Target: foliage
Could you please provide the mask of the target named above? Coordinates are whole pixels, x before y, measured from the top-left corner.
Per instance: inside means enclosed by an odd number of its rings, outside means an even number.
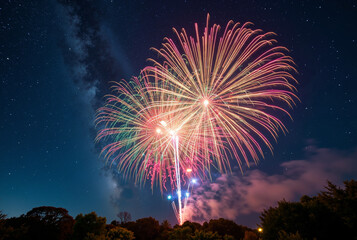
[[[175,225],[174,229],[171,231],[168,239],[171,240],[207,240],[233,240],[237,238],[234,238],[234,237],[223,232],[224,233],[220,234],[216,231],[214,232],[206,229],[208,229],[208,223],[205,223],[207,226],[203,227],[198,223],[186,221],[183,225],[179,226],[180,225]],[[228,227],[227,229],[225,230],[230,231]],[[222,230],[224,229],[219,229]]]
[[[295,233],[288,233],[283,230],[282,230],[278,232],[279,236],[278,240],[304,240],[300,235],[298,231],[294,234]]]
[[[229,235],[227,235],[227,234],[223,236],[223,240],[235,240],[233,236]],[[244,240],[245,240],[245,239],[244,238]]]
[[[190,238],[193,240],[220,240],[222,239],[220,235],[219,236],[217,232],[213,233],[210,231],[204,231],[200,230],[202,231],[195,231],[195,234]]]
[[[340,188],[328,181],[328,185],[326,188],[327,191],[322,191],[318,196],[318,200],[324,204],[334,212],[338,214],[340,218],[349,228],[353,230],[357,229],[357,181],[353,180],[348,181],[344,181],[345,188],[343,189]]]
[[[158,239],[161,240],[165,240],[163,239],[167,240],[169,237],[171,230],[172,232],[172,227],[170,223],[166,220],[165,220],[161,223],[160,228],[160,235]]]
[[[95,240],[139,240],[137,239],[172,240],[206,240],[231,240],[240,239],[226,233],[234,233],[234,227],[241,231],[247,229],[234,223],[233,221],[222,219],[212,220],[202,226],[199,223],[186,221],[183,225],[177,225],[173,228],[167,220],[163,221],[160,226],[158,221],[151,217],[139,219],[134,222],[124,222],[120,225],[119,221],[114,221],[110,224],[106,224],[106,218],[99,216],[94,212],[85,215],[81,214],[77,215],[74,222],[72,217],[68,215],[67,210],[59,208],[49,207],[35,208],[26,214],[16,218],[5,219],[7,215],[0,215],[0,240],[47,239]],[[55,228],[49,228],[54,226],[59,222],[68,223],[67,217],[72,220],[71,231],[65,235],[62,234],[66,232],[66,228],[61,228],[62,233],[57,231],[51,232]],[[52,235],[45,234],[44,237],[39,236],[42,232],[46,233],[48,230]],[[32,234],[35,230],[39,232],[36,239]],[[256,240],[253,238],[247,238],[244,240]],[[44,226],[43,231],[38,226]],[[49,225],[38,225],[40,223]],[[61,236],[66,236],[66,238],[61,238]]]
[[[75,218],[74,231],[73,236],[75,240],[89,239],[93,239],[93,237],[97,237],[103,235],[105,235],[106,222],[106,218],[104,217],[99,217],[95,212],[91,212],[91,213],[84,215],[80,214]]]
[[[27,232],[28,234],[28,226],[26,226],[25,221],[24,215],[21,216],[17,218],[15,218],[6,219],[2,220],[2,227],[0,230],[0,239],[2,240],[9,239],[13,240],[22,239],[28,239]]]
[[[47,239],[62,240],[69,239],[72,234],[73,224],[74,220],[68,213],[67,209],[44,206],[40,207],[34,208],[25,215],[21,215],[20,217],[14,217],[9,219],[5,219],[5,215],[2,219],[0,225],[0,240],[7,239]]]
[[[34,208],[24,216],[25,222],[28,227],[28,234],[30,238],[35,239],[69,239],[72,233],[74,220],[68,213],[67,209],[47,206],[40,207]]]
[[[0,221],[5,219],[7,215],[5,214],[0,210]]]
[[[105,217],[100,217],[94,212],[84,215],[80,214],[73,220],[66,209],[51,207],[38,207],[19,217],[8,218],[0,210],[0,240],[30,240],[34,239],[75,240],[122,240],[131,239],[139,240],[143,239],[164,240],[199,240],[211,239],[234,240],[258,240],[260,235],[265,240],[302,240],[325,239],[357,239],[357,235],[354,231],[356,226],[357,182],[353,180],[344,182],[345,188],[340,188],[329,182],[324,191],[314,197],[304,196],[297,202],[279,201],[277,207],[271,207],[263,212],[261,216],[263,232],[259,233],[227,219],[217,219],[205,222],[202,226],[198,223],[186,221],[182,226],[176,225],[173,229],[168,221],[163,221],[161,225],[152,217],[139,219],[134,222],[127,222],[120,224],[117,220],[107,225]]]
[[[125,224],[123,224],[123,228],[124,227],[133,232],[134,232],[135,239],[138,240],[154,239],[158,237],[159,237],[160,231],[160,227],[159,222],[155,219],[151,217],[147,217],[149,218],[143,218],[139,219],[135,222],[129,222]]]
[[[195,232],[197,230],[201,230],[202,226],[198,223],[194,222],[186,221],[182,224],[182,227],[190,227],[192,232]]]
[[[257,234],[255,232],[251,231],[245,231],[244,236],[244,240],[258,240],[259,238]]]
[[[107,232],[106,236],[106,240],[133,240],[134,238],[134,233],[124,228],[120,227],[115,227]]]
[[[163,231],[172,229],[172,227],[170,223],[166,220],[164,220],[160,226],[160,231]]]
[[[249,229],[248,228],[237,224],[233,221],[221,218],[219,219],[211,220],[207,223],[206,221],[203,225],[203,229],[206,231],[216,232],[220,235],[223,236],[227,234],[232,236],[236,239],[243,239],[245,231]]]
[[[284,200],[279,202],[277,207],[271,207],[263,212],[261,216],[262,226],[264,230],[262,235],[265,240],[278,239],[282,233],[283,236],[300,237],[304,239],[357,239],[357,234],[353,231],[356,228],[357,182],[352,180],[350,181],[344,181],[345,189],[340,188],[330,182],[329,181],[325,191],[321,192],[318,196],[314,197],[303,196],[299,202],[288,202]],[[295,236],[298,231],[299,236]]]
[[[116,220],[113,220],[110,224],[114,226],[119,226],[120,224],[120,222]]]
[[[183,227],[177,226],[179,227],[175,227],[172,232],[171,232],[169,236],[169,240],[185,240],[190,239],[190,238],[192,234],[192,229],[190,227],[186,226],[187,227]]]
[[[97,235],[93,233],[87,233],[85,237],[84,236],[84,240],[106,240],[105,235]]]
[[[0,213],[0,240],[7,239],[13,230],[11,227],[8,227],[4,224],[6,224],[5,218],[6,220],[6,214],[4,214],[1,210]]]

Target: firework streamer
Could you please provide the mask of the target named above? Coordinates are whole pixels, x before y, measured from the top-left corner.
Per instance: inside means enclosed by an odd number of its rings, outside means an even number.
[[[251,23],[239,24],[230,20],[220,36],[220,26],[215,24],[210,28],[208,14],[206,25],[201,36],[197,23],[195,26],[195,37],[188,36],[185,29],[180,32],[174,29],[177,39],[166,38],[161,49],[153,49],[159,56],[161,61],[150,59],[154,66],[146,67],[147,74],[166,83],[166,88],[154,89],[161,92],[169,97],[180,99],[180,107],[176,110],[184,117],[181,121],[191,127],[187,137],[191,152],[201,160],[202,168],[208,176],[212,167],[223,173],[231,172],[231,160],[235,158],[241,170],[243,160],[249,167],[251,158],[256,164],[260,157],[264,157],[262,143],[272,152],[274,148],[268,139],[269,136],[277,140],[279,130],[284,132],[288,131],[279,117],[282,113],[290,116],[284,105],[290,107],[294,106],[294,99],[298,99],[294,93],[296,90],[294,86],[297,82],[290,72],[296,72],[293,60],[285,54],[289,50],[280,46],[275,46],[276,40],[272,39],[275,34],[271,32],[265,33],[260,30],[250,29]]]
[[[175,214],[180,224],[185,220],[184,214],[190,191],[191,180],[197,178],[202,180],[211,178],[211,168],[223,173],[231,173],[231,163],[235,161],[241,169],[244,162],[249,166],[252,159],[256,164],[260,158],[264,157],[263,150],[264,146],[272,152],[274,148],[268,138],[277,139],[279,131],[286,132],[286,128],[280,119],[282,114],[290,116],[287,109],[294,105],[296,81],[292,75],[295,71],[293,59],[286,55],[287,49],[277,45],[273,37],[274,33],[250,29],[251,23],[241,24],[230,21],[221,32],[219,24],[209,27],[209,14],[202,36],[195,23],[195,37],[188,36],[184,28],[181,32],[174,29],[177,41],[166,37],[161,49],[153,49],[159,54],[159,60],[150,59],[154,66],[147,66],[138,77],[128,82],[123,81],[114,85],[115,94],[107,96],[106,105],[99,109],[97,116],[98,132],[97,141],[111,142],[103,148],[102,154],[110,165],[115,164],[120,172],[140,185],[149,180],[152,188],[157,184],[161,192],[170,190],[177,193],[178,207],[172,202]],[[186,194],[182,195],[182,186],[188,187]]]

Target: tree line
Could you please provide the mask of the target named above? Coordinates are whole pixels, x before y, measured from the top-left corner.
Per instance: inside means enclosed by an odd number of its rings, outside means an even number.
[[[173,240],[180,239],[185,240],[189,239],[196,240],[202,239],[219,240],[224,240],[242,239],[246,236],[257,236],[254,230],[248,228],[237,224],[233,221],[221,218],[201,224],[187,221],[182,226],[176,225],[173,228],[170,223],[166,220],[161,223],[152,217],[142,218],[135,221],[131,221],[130,213],[124,212],[118,213],[119,221],[114,220],[109,224],[106,223],[106,218],[99,216],[94,212],[89,213],[84,215],[80,214],[74,218],[68,214],[67,209],[47,206],[41,206],[33,209],[26,214],[19,217],[8,218],[3,214],[1,215],[0,226],[0,240],[18,239],[55,240],[143,240],[151,239],[156,240]]]
[[[263,211],[261,215],[260,231],[240,225],[231,220],[223,219],[213,219],[203,224],[187,221],[182,225],[171,226],[166,220],[161,223],[152,217],[142,218],[132,222],[130,212],[120,212],[117,219],[108,224],[106,218],[99,216],[94,212],[78,215],[74,218],[68,214],[67,209],[48,206],[37,207],[18,217],[7,218],[0,210],[0,240],[34,239],[39,240],[45,239],[62,240],[179,240],[263,240],[288,240],[357,239],[357,181],[344,181],[344,188],[340,188],[329,182],[323,191],[316,196],[302,196],[299,202],[279,201],[276,207],[271,207]]]

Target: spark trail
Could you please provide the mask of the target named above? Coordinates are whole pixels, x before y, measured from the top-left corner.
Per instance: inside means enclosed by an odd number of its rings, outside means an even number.
[[[269,139],[277,140],[278,133],[288,131],[280,119],[282,114],[290,116],[287,109],[292,107],[297,99],[295,86],[297,82],[291,73],[296,72],[292,58],[286,55],[287,49],[277,45],[272,32],[265,33],[261,30],[250,29],[251,23],[240,24],[229,21],[222,33],[218,24],[209,25],[209,14],[202,35],[195,23],[195,36],[188,36],[185,29],[180,32],[174,29],[177,39],[166,38],[161,49],[153,49],[159,56],[159,60],[150,59],[153,65],[145,68],[138,77],[128,82],[124,80],[114,85],[115,94],[107,96],[106,104],[98,110],[96,121],[99,129],[96,140],[110,143],[103,147],[102,153],[108,164],[117,166],[118,171],[143,186],[149,180],[152,188],[157,183],[161,192],[170,190],[177,193],[178,207],[172,202],[177,219],[180,224],[185,220],[184,213],[190,189],[191,179],[210,179],[211,169],[216,169],[222,173],[231,172],[231,163],[235,161],[241,169],[244,162],[249,166],[252,159],[256,164],[263,155],[263,146],[273,152],[273,146]],[[187,195],[182,196],[182,186],[187,187]]]

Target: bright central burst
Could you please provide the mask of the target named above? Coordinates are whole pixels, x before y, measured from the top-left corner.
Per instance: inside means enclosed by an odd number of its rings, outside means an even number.
[[[209,102],[206,98],[203,102],[204,106],[205,106],[208,107],[206,106],[210,103]]]
[[[197,178],[204,179],[210,178],[211,168],[224,172],[230,172],[232,163],[236,161],[241,169],[243,160],[249,166],[252,159],[256,163],[263,154],[262,144],[272,151],[272,146],[267,137],[276,140],[279,130],[286,130],[279,118],[284,114],[289,115],[285,108],[294,105],[296,79],[289,73],[295,71],[292,59],[286,55],[287,49],[280,46],[274,46],[276,41],[271,38],[274,34],[251,29],[251,23],[240,24],[230,21],[224,30],[223,34],[219,34],[220,25],[208,26],[209,15],[202,37],[195,23],[196,37],[188,36],[183,28],[180,33],[175,29],[177,41],[166,37],[161,49],[154,49],[159,55],[162,62],[151,59],[153,66],[146,67],[138,78],[133,78],[131,82],[122,81],[114,87],[116,94],[107,96],[106,105],[98,110],[97,123],[100,129],[96,140],[110,139],[111,143],[103,148],[104,156],[110,164],[115,164],[120,172],[139,183],[143,184],[149,179],[152,187],[157,183],[161,191],[176,191],[180,210],[175,210],[180,224],[184,219],[184,207],[189,197],[189,184],[197,181]],[[181,191],[181,185],[186,186],[188,190],[184,195]],[[185,196],[185,203],[181,207],[181,196]]]

